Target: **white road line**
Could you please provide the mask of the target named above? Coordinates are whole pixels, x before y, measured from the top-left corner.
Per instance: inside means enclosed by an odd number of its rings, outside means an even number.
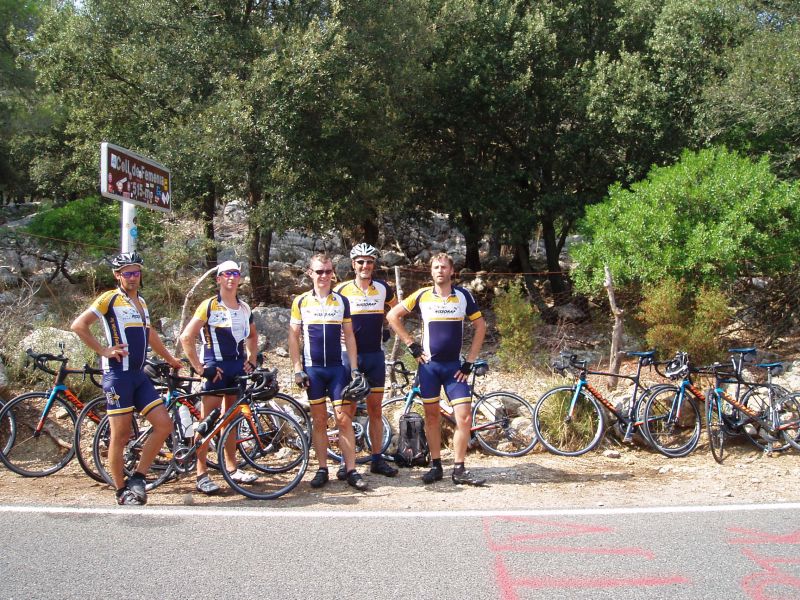
[[[700,513],[716,513],[746,511],[799,510],[800,503],[778,503],[774,504],[723,505],[711,506],[682,506],[615,508],[551,509],[499,511],[495,510],[441,511],[400,511],[308,510],[261,508],[229,509],[215,509],[176,507],[159,507],[125,508],[121,507],[93,508],[41,506],[0,506],[0,513],[73,514],[80,515],[130,515],[160,517],[171,516],[220,517],[237,517],[275,519],[323,519],[338,518],[417,519],[421,518],[438,519],[497,517],[589,516],[600,515],[673,514]]]

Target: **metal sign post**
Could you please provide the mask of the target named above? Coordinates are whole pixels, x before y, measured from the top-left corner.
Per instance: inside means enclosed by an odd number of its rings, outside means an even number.
[[[102,196],[122,201],[121,236],[121,252],[130,252],[135,250],[138,231],[135,220],[137,205],[170,213],[172,189],[169,170],[158,162],[121,147],[103,141],[101,148],[100,188]]]

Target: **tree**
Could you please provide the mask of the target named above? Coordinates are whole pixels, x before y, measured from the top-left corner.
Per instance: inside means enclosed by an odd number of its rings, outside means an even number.
[[[712,141],[726,144],[754,156],[769,155],[774,168],[782,176],[795,179],[800,178],[800,27],[796,15],[790,22],[783,19],[769,21],[756,29],[751,37],[742,45],[730,50],[725,57],[723,72],[705,88],[702,114],[699,118],[701,131]]]
[[[775,275],[795,269],[800,248],[800,185],[781,182],[771,172],[766,157],[756,163],[722,147],[695,152],[685,151],[677,163],[668,167],[654,167],[645,179],[626,189],[618,184],[611,186],[607,197],[602,203],[589,207],[578,228],[586,241],[572,248],[572,256],[576,263],[573,273],[576,287],[585,292],[599,292],[602,288],[604,265],[609,265],[618,286],[638,286],[657,283],[668,277],[684,281],[691,287],[719,285],[749,271],[765,275]]]

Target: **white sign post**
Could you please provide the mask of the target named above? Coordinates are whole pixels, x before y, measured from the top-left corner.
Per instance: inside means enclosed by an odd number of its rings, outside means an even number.
[[[169,170],[158,162],[121,147],[103,141],[101,148],[100,188],[102,196],[122,201],[121,234],[121,252],[131,252],[135,250],[138,231],[135,220],[137,205],[156,210],[171,212],[171,198],[172,190]]]

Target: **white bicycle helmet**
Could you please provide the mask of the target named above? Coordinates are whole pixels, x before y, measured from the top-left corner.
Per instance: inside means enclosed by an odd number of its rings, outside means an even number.
[[[118,271],[126,266],[133,265],[144,266],[144,261],[140,254],[134,251],[135,252],[121,253],[114,257],[110,262],[114,271]]]
[[[350,258],[353,259],[360,256],[375,257],[373,258],[378,259],[380,255],[379,251],[373,246],[367,243],[359,243],[354,246],[350,252]]]

